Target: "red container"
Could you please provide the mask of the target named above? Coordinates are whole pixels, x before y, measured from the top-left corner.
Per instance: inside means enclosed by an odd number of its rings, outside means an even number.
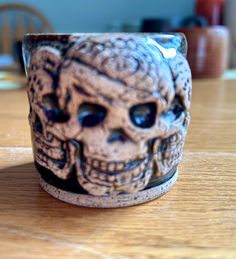
[[[205,17],[208,21],[210,26],[211,25],[222,25],[223,23],[224,4],[225,0],[196,0],[196,13],[197,15]]]
[[[188,52],[187,57],[189,64],[191,68],[193,78],[218,78],[222,76],[227,67],[228,60],[228,56],[229,48],[228,50],[229,33],[227,28],[223,26],[211,26],[203,28],[199,27],[189,28],[183,28],[178,30],[183,33],[184,33],[187,39],[188,43]]]

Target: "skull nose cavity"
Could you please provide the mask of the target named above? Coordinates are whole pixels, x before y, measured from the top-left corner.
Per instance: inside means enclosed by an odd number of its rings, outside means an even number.
[[[35,131],[42,134],[43,132],[43,128],[42,123],[38,115],[36,113],[35,122],[34,120],[34,125],[33,126]]]
[[[117,141],[118,142],[125,142],[129,140],[129,138],[122,129],[115,129],[113,130],[112,130],[109,136],[107,141],[109,142],[107,143],[112,143]]]

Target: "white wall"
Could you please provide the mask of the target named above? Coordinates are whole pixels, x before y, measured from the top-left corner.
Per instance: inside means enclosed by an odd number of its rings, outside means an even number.
[[[193,11],[194,0],[20,0],[16,0],[13,2],[25,3],[35,7],[44,13],[48,18],[57,32],[101,32],[106,30],[110,24],[116,21],[129,22],[134,22],[138,21],[144,17],[171,17],[192,15]],[[0,0],[0,3],[9,2]]]

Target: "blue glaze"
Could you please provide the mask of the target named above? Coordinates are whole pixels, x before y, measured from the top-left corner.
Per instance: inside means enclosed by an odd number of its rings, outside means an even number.
[[[156,104],[154,103],[148,103],[144,104],[141,104],[133,106],[130,110],[130,118],[133,124],[138,127],[143,128],[149,128],[153,126],[155,122],[156,116]]]
[[[99,124],[105,119],[106,115],[107,112],[105,108],[99,105],[90,103],[83,103],[79,108],[77,118],[81,126],[86,127],[93,127]]]

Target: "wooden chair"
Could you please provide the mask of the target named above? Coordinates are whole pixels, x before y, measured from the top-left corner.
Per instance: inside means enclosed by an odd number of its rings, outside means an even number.
[[[22,40],[24,34],[27,33],[51,32],[53,31],[52,27],[44,15],[37,10],[29,6],[22,4],[8,3],[10,4],[0,4],[0,54],[8,54],[14,56],[15,46],[16,43]]]

